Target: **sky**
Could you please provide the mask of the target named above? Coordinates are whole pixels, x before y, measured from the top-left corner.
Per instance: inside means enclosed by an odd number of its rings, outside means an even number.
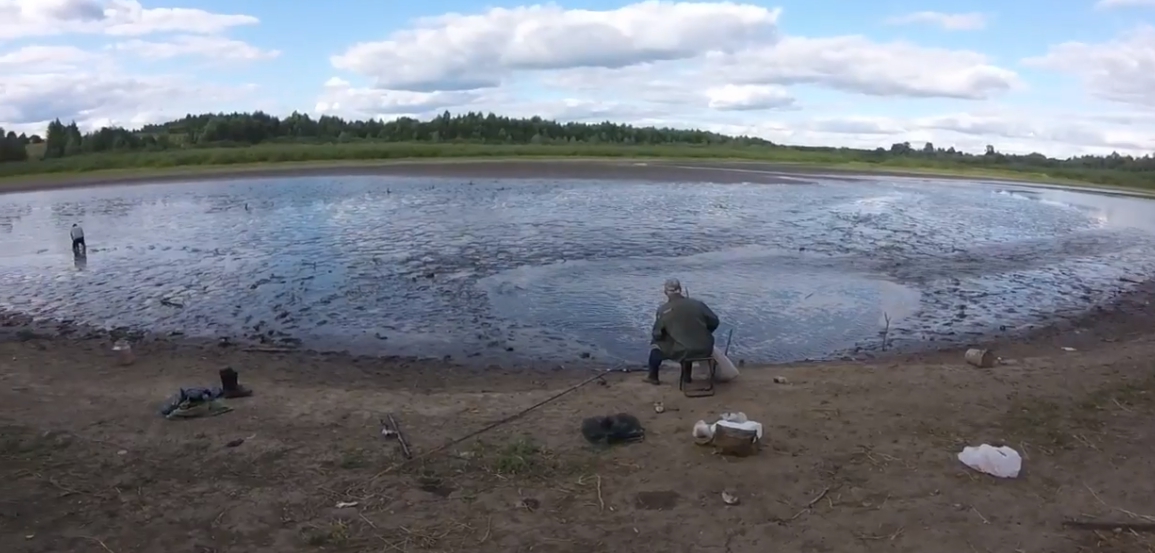
[[[1155,153],[1155,0],[1038,0],[947,2],[940,0],[787,0],[771,2],[571,1],[538,4],[460,0],[405,3],[362,0],[319,2],[255,0],[0,0],[0,128],[42,134],[49,120],[76,121],[85,131],[112,124],[132,128],[196,113],[262,110],[282,117],[294,111],[357,118],[431,117],[442,112],[492,111],[504,115],[694,128],[757,136],[785,144],[874,148],[904,141],[981,152],[988,144],[1005,153],[1039,152],[1056,157],[1117,152],[1140,155]]]

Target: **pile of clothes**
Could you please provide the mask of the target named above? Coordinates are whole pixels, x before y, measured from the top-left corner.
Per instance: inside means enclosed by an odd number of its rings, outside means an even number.
[[[219,372],[221,383],[221,387],[204,387],[182,388],[174,395],[167,400],[160,410],[160,414],[164,417],[171,420],[213,416],[229,412],[232,408],[224,404],[220,399],[228,399],[248,397],[254,394],[252,390],[239,384],[239,374],[229,366]]]

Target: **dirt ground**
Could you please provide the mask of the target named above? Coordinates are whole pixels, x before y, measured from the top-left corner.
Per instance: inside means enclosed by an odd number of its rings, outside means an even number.
[[[405,465],[397,443],[381,436],[381,419],[393,413],[419,456],[589,378],[587,370],[479,371],[438,363],[299,353],[270,353],[162,340],[140,342],[133,366],[117,366],[106,334],[42,337],[8,317],[0,337],[0,548],[4,552],[308,552],[318,551],[670,552],[834,552],[901,551],[1000,552],[1155,551],[1155,535],[1114,527],[1096,531],[1067,528],[1061,522],[1073,518],[1121,523],[1155,522],[1155,424],[1155,314],[1151,308],[1155,288],[1149,285],[1086,317],[1071,319],[1020,339],[993,344],[1008,363],[988,370],[965,365],[959,351],[899,355],[862,362],[744,368],[741,377],[709,398],[682,398],[671,374],[660,388],[644,384],[638,373],[612,373],[479,437]],[[219,368],[235,367],[256,395],[228,402],[233,411],[211,418],[169,422],[157,414],[158,405],[181,386],[216,385]],[[767,427],[762,452],[744,459],[715,455],[690,439],[693,422],[738,409]],[[636,414],[648,431],[644,442],[605,448],[588,445],[578,431],[582,418],[618,412]],[[1026,458],[1020,479],[1001,480],[969,470],[954,457],[963,446],[984,443],[1012,445]],[[738,495],[739,505],[724,505],[722,491]]]

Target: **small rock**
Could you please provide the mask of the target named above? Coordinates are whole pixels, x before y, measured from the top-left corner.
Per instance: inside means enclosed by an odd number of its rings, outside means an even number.
[[[784,377],[780,376],[776,376],[774,377],[773,378],[773,382],[779,384],[784,384],[788,383],[787,379]]]
[[[739,498],[734,494],[727,491],[723,491],[721,495],[723,502],[727,505],[736,505],[740,503]]]
[[[128,454],[128,451],[126,450],[119,450],[117,453],[117,455],[123,456]]]
[[[237,447],[241,445],[245,442],[245,438],[239,438],[228,442],[225,445],[226,448],[232,448]]]

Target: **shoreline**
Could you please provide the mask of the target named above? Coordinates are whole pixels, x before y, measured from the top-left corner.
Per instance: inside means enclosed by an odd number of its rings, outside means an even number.
[[[432,363],[415,366],[334,356],[141,347],[132,366],[119,366],[105,343],[46,339],[0,340],[0,433],[0,476],[8,485],[0,503],[0,532],[19,552],[188,550],[269,553],[380,550],[383,542],[404,550],[503,552],[518,550],[613,552],[700,549],[764,551],[768,539],[787,550],[869,551],[876,541],[911,551],[999,551],[1009,543],[1028,551],[1145,551],[1155,545],[1139,533],[1106,531],[1129,523],[1119,511],[1149,514],[1155,474],[1147,455],[1155,443],[1149,424],[1155,413],[1155,339],[1148,307],[1145,320],[1104,315],[997,349],[1004,363],[984,370],[965,364],[959,351],[853,361],[747,368],[733,384],[719,384],[715,397],[688,399],[676,388],[676,369],[664,373],[662,386],[644,384],[640,375],[594,374],[588,371],[518,372],[468,371]],[[222,368],[233,367],[253,396],[223,401],[228,412],[180,421],[165,420],[156,413],[167,397],[187,386],[215,386]],[[713,421],[723,412],[742,412],[766,428],[758,449],[749,458],[720,456],[690,439],[695,420]],[[984,443],[1009,446],[1022,456],[1022,472],[1013,480],[992,479],[959,462],[959,450]],[[595,447],[582,438],[581,425],[585,418],[621,412],[634,416],[646,432],[642,442]],[[1106,524],[1104,532],[1085,532],[1059,524],[1072,517]],[[408,461],[397,439],[381,435],[385,424],[402,430],[414,458]],[[726,506],[724,490],[740,499]]]
[[[384,350],[378,355],[284,345],[275,341],[255,341],[238,336],[193,337],[178,333],[158,333],[125,327],[105,329],[65,319],[37,319],[19,312],[0,309],[0,342],[46,342],[61,347],[78,347],[105,356],[116,339],[127,338],[136,352],[143,354],[208,355],[215,357],[268,357],[299,362],[322,360],[334,363],[366,364],[404,376],[438,370],[437,380],[443,383],[462,376],[466,379],[552,374],[579,375],[593,371],[626,372],[643,372],[645,361],[645,342],[640,338],[636,362],[627,363],[583,357],[570,360],[544,360],[505,356],[459,357],[436,352],[420,357],[391,354]],[[1116,294],[1107,302],[1078,311],[1058,312],[1024,330],[999,333],[996,329],[981,335],[949,341],[919,342],[913,346],[883,349],[880,342],[832,352],[821,358],[772,363],[732,356],[733,363],[749,367],[825,366],[843,363],[872,363],[918,359],[951,359],[972,346],[1013,353],[1021,345],[1055,344],[1055,348],[1070,347],[1081,348],[1104,341],[1114,342],[1155,327],[1155,311],[1149,308],[1155,301],[1155,280],[1149,280]]]
[[[41,173],[0,178],[0,194],[147,184],[167,184],[249,179],[316,177],[373,176],[486,179],[577,179],[665,181],[686,178],[687,171],[710,176],[692,177],[686,181],[707,181],[728,184],[806,184],[806,178],[834,180],[854,180],[883,177],[977,181],[1122,195],[1144,198],[1155,197],[1155,191],[1133,188],[1071,182],[1061,179],[1031,179],[1026,175],[1019,179],[1011,173],[994,175],[912,168],[902,169],[765,161],[719,158],[608,158],[511,156],[478,158],[422,158],[361,162],[285,162],[227,165],[179,166],[168,168],[119,169],[72,173]]]

